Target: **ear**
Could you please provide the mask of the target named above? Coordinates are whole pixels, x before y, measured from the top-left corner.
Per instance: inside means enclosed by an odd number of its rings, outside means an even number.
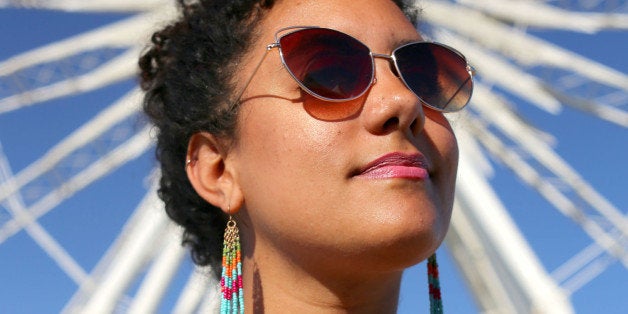
[[[212,134],[204,132],[200,132],[193,135],[189,140],[186,158],[186,171],[189,180],[196,192],[204,199],[211,204],[222,209],[227,214],[234,214],[238,212],[243,203],[243,196],[237,181],[237,176],[233,168],[229,162],[229,150],[225,148],[222,142]]]

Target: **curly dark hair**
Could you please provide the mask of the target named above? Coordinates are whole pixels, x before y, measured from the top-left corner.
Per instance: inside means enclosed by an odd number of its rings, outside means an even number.
[[[232,139],[235,135],[237,109],[231,105],[234,95],[233,79],[236,65],[247,51],[255,33],[255,27],[263,16],[274,4],[276,0],[204,0],[198,1],[178,0],[180,16],[176,21],[153,34],[150,45],[139,59],[141,88],[146,92],[143,105],[145,113],[156,127],[157,135],[156,156],[161,165],[161,175],[159,195],[164,202],[166,211],[169,217],[184,228],[183,245],[190,245],[193,261],[199,265],[211,265],[214,270],[219,269],[221,255],[222,233],[227,217],[218,209],[201,198],[192,187],[185,171],[185,160],[188,142],[193,134],[204,131],[223,139]],[[412,22],[416,22],[417,11],[403,0],[394,0]]]

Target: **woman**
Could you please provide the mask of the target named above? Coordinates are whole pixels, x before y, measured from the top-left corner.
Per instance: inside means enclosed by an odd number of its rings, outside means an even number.
[[[446,47],[433,44],[405,44],[423,41],[413,25],[413,9],[399,0],[207,1],[191,4],[181,0],[183,18],[153,35],[153,45],[140,60],[143,87],[146,91],[145,110],[159,130],[157,152],[162,168],[160,195],[171,218],[185,228],[184,242],[191,246],[195,263],[220,269],[222,255],[226,255],[223,267],[223,312],[238,311],[276,313],[395,313],[403,269],[427,259],[442,242],[448,227],[452,206],[458,154],[454,133],[442,112],[459,110],[467,103],[471,93],[471,74],[464,58]],[[227,227],[225,243],[233,246],[221,252],[222,232]],[[241,263],[237,253],[241,242]]]

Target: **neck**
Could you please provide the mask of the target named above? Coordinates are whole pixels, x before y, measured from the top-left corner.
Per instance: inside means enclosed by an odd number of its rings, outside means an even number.
[[[258,258],[253,257],[244,259],[244,283],[245,307],[249,313],[396,313],[402,271],[398,271],[386,273],[361,273],[357,271],[335,272],[324,271],[318,272],[298,267],[284,260],[279,264],[271,258]]]

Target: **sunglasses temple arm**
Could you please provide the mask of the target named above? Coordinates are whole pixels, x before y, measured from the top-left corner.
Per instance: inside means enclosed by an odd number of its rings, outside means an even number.
[[[246,90],[260,67],[271,49],[278,47],[278,43],[274,43],[268,45],[262,57],[259,62],[254,69],[251,75],[244,85],[241,90],[237,95],[237,96],[232,104],[230,109],[231,109],[235,108],[238,103],[239,103],[240,99]]]

